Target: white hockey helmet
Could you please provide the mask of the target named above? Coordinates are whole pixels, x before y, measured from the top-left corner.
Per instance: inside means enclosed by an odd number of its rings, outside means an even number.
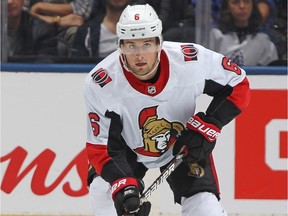
[[[121,15],[116,27],[117,34],[118,38],[118,46],[120,46],[120,41],[124,39],[138,39],[156,37],[159,39],[160,45],[162,44],[162,23],[154,9],[148,4],[144,5],[131,5],[133,6],[128,5],[124,10]]]

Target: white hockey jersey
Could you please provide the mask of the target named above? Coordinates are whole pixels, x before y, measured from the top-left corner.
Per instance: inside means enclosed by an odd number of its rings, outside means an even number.
[[[96,168],[97,173],[101,174],[103,167],[107,163],[117,157],[121,157],[117,152],[127,145],[137,156],[137,161],[142,163],[148,168],[161,167],[173,159],[172,150],[175,140],[184,128],[189,117],[194,114],[196,105],[196,98],[204,93],[215,97],[207,111],[225,125],[237,115],[248,105],[249,97],[249,85],[244,71],[228,59],[221,55],[196,44],[190,44],[171,42],[164,42],[162,48],[160,59],[160,75],[157,81],[153,83],[140,81],[131,73],[124,69],[117,50],[94,67],[88,75],[85,81],[84,92],[87,111],[87,150],[90,163]]]

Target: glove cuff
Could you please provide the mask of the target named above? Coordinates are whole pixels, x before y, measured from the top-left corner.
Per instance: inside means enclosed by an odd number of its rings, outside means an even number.
[[[186,125],[187,128],[189,129],[200,133],[204,136],[206,140],[210,142],[214,142],[217,138],[221,131],[222,126],[221,125],[218,121],[211,117],[207,117],[204,113],[199,113],[195,115],[190,117]],[[215,121],[215,122],[212,121],[216,120]]]
[[[126,177],[128,178],[122,178],[118,179],[112,183],[111,187],[111,191],[113,200],[114,200],[115,195],[124,188],[130,186],[134,186],[138,187],[138,183],[137,179],[130,177]]]
[[[221,130],[223,126],[221,122],[212,116],[208,116],[204,113],[203,112],[199,112],[195,115],[198,116],[204,121],[204,122],[212,124],[219,128]]]

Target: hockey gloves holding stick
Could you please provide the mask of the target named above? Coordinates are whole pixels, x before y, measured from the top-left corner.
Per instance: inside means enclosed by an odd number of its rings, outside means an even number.
[[[180,136],[177,140],[174,146],[173,151],[173,155],[177,155],[177,153],[181,150],[183,146],[186,146],[188,151],[186,159],[185,159],[188,164],[190,164],[203,161],[207,158],[214,148],[216,141],[218,135],[220,134],[222,127],[221,123],[213,117],[206,116],[203,112],[200,112],[195,115],[190,117],[186,125],[187,129],[182,132]],[[205,162],[202,166],[205,166]]]
[[[144,183],[142,182],[138,182],[135,178],[129,177],[125,178],[123,178],[119,179],[114,182],[113,183],[111,187],[112,197],[114,201],[114,205],[116,209],[117,213],[118,216],[126,215],[143,216],[148,216],[150,212],[151,207],[151,203],[148,201],[141,203],[140,200],[140,194],[144,189]]]

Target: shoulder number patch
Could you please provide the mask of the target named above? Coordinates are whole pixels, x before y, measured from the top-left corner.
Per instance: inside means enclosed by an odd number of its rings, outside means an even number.
[[[222,62],[222,64],[223,68],[232,72],[234,72],[239,75],[241,75],[241,70],[237,64],[232,61],[228,58],[227,57],[223,57]]]

